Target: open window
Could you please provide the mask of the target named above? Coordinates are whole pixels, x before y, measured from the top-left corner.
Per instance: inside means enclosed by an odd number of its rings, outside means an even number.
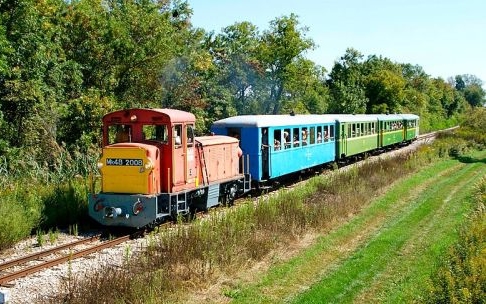
[[[322,131],[322,126],[318,126],[317,129],[317,138],[316,136],[317,143],[322,143],[323,139],[323,133],[322,135],[323,129]]]
[[[151,125],[144,125],[142,126],[143,138],[146,140],[155,141],[163,144],[167,144],[168,142],[168,130],[166,125],[155,125],[149,124]]]
[[[182,147],[182,125],[180,124],[174,126],[173,136],[173,140],[175,148],[178,148]]]
[[[275,129],[274,131],[273,138],[274,136],[273,149],[275,151],[279,151],[281,148],[281,130],[279,129]]]
[[[187,147],[193,147],[194,143],[194,127],[191,123],[190,125],[186,125],[186,133],[187,143]]]
[[[132,129],[130,125],[116,124],[108,126],[108,144],[118,143],[125,142],[131,142],[132,136]]]
[[[282,141],[283,139],[284,148],[287,149],[291,147],[291,135],[290,130],[291,129],[287,128],[285,129],[284,130],[283,137]]]

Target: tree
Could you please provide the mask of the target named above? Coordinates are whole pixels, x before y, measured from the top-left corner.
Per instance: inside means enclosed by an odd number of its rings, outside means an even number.
[[[357,114],[366,112],[366,106],[368,102],[368,99],[365,94],[365,80],[362,71],[363,66],[360,60],[364,57],[360,52],[352,48],[348,48],[343,56],[334,65],[329,76],[327,83],[329,87],[331,97],[331,101],[329,111],[333,113],[352,113]]]
[[[286,95],[282,102],[282,113],[310,113],[314,114],[325,113],[329,105],[329,101],[330,97],[325,78],[326,70],[322,67],[316,65],[310,60],[299,58],[293,64],[289,66],[288,73],[289,77],[286,86]]]
[[[400,65],[392,62],[389,59],[375,56],[369,56],[363,67],[363,73],[365,76],[366,96],[369,101],[367,105],[367,113],[397,113],[401,112],[401,107],[405,95],[404,91],[406,82],[402,74],[402,70]]]
[[[65,32],[61,20],[61,12],[66,11],[66,3],[61,0],[42,1],[20,0],[0,4],[1,26],[4,36],[8,42],[7,47],[2,53],[8,52],[8,56],[3,57],[2,63],[3,67],[8,66],[2,70],[0,78],[0,109],[3,113],[8,126],[3,134],[13,148],[17,147],[30,152],[32,157],[37,161],[43,163],[53,164],[59,149],[56,141],[57,105],[64,95],[66,88],[65,79],[71,78],[67,69],[68,65],[62,46]]]
[[[462,93],[469,104],[474,107],[482,106],[486,104],[486,91],[482,87],[482,81],[478,78],[473,75],[464,74],[466,75],[456,75],[455,80],[455,88]]]
[[[224,28],[221,34],[212,39],[208,36],[207,44],[213,59],[216,69],[214,75],[218,80],[221,92],[226,88],[234,106],[239,114],[250,114],[256,111],[255,105],[258,94],[264,73],[261,62],[257,58],[257,52],[259,45],[259,35],[256,26],[248,22],[241,22]]]
[[[275,114],[280,113],[283,96],[286,94],[285,89],[291,78],[292,65],[303,56],[304,52],[313,48],[315,43],[312,40],[305,37],[305,33],[307,32],[307,28],[298,28],[299,23],[296,15],[292,14],[288,17],[284,17],[278,18],[270,22],[270,29],[264,32],[261,41],[259,52],[259,57],[266,75],[267,82],[265,92],[266,95],[264,108],[264,112]]]

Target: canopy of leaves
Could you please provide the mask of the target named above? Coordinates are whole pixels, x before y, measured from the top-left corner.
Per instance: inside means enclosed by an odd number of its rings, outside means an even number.
[[[0,157],[8,159],[26,157],[50,170],[56,169],[58,156],[67,150],[85,153],[98,148],[100,119],[108,111],[130,107],[165,107],[182,109],[196,114],[198,133],[203,135],[214,120],[238,114],[316,113],[385,113],[404,112],[420,114],[424,129],[432,129],[472,107],[484,105],[486,94],[479,79],[472,75],[458,75],[447,82],[429,77],[420,66],[407,63],[397,63],[377,55],[365,56],[351,47],[331,68],[330,73],[304,56],[315,47],[313,40],[307,36],[308,29],[301,25],[297,15],[282,16],[270,21],[268,28],[262,31],[249,22],[240,22],[223,28],[221,33],[206,32],[191,25],[192,10],[187,2],[179,0],[44,0],[0,1],[0,135]]]

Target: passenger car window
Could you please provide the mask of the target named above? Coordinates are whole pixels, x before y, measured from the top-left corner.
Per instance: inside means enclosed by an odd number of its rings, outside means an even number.
[[[273,149],[275,151],[277,151],[281,149],[281,130],[279,129],[275,130],[274,131],[273,138],[274,136]]]
[[[290,130],[290,129],[286,128],[288,129],[284,129],[283,138],[282,138],[285,150],[291,147]]]

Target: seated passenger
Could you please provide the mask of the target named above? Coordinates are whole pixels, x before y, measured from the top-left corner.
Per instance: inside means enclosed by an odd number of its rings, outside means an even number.
[[[286,148],[289,148],[291,143],[290,144],[289,136],[288,132],[284,131],[283,135],[284,134],[283,140],[284,144],[285,149]]]
[[[299,144],[299,139],[297,135],[295,135],[293,139],[294,147],[298,147],[300,143]]]
[[[321,132],[318,132],[317,135],[317,143],[321,143],[322,141],[322,137]]]
[[[274,149],[275,151],[280,150],[280,141],[279,141],[276,139],[274,139]]]

